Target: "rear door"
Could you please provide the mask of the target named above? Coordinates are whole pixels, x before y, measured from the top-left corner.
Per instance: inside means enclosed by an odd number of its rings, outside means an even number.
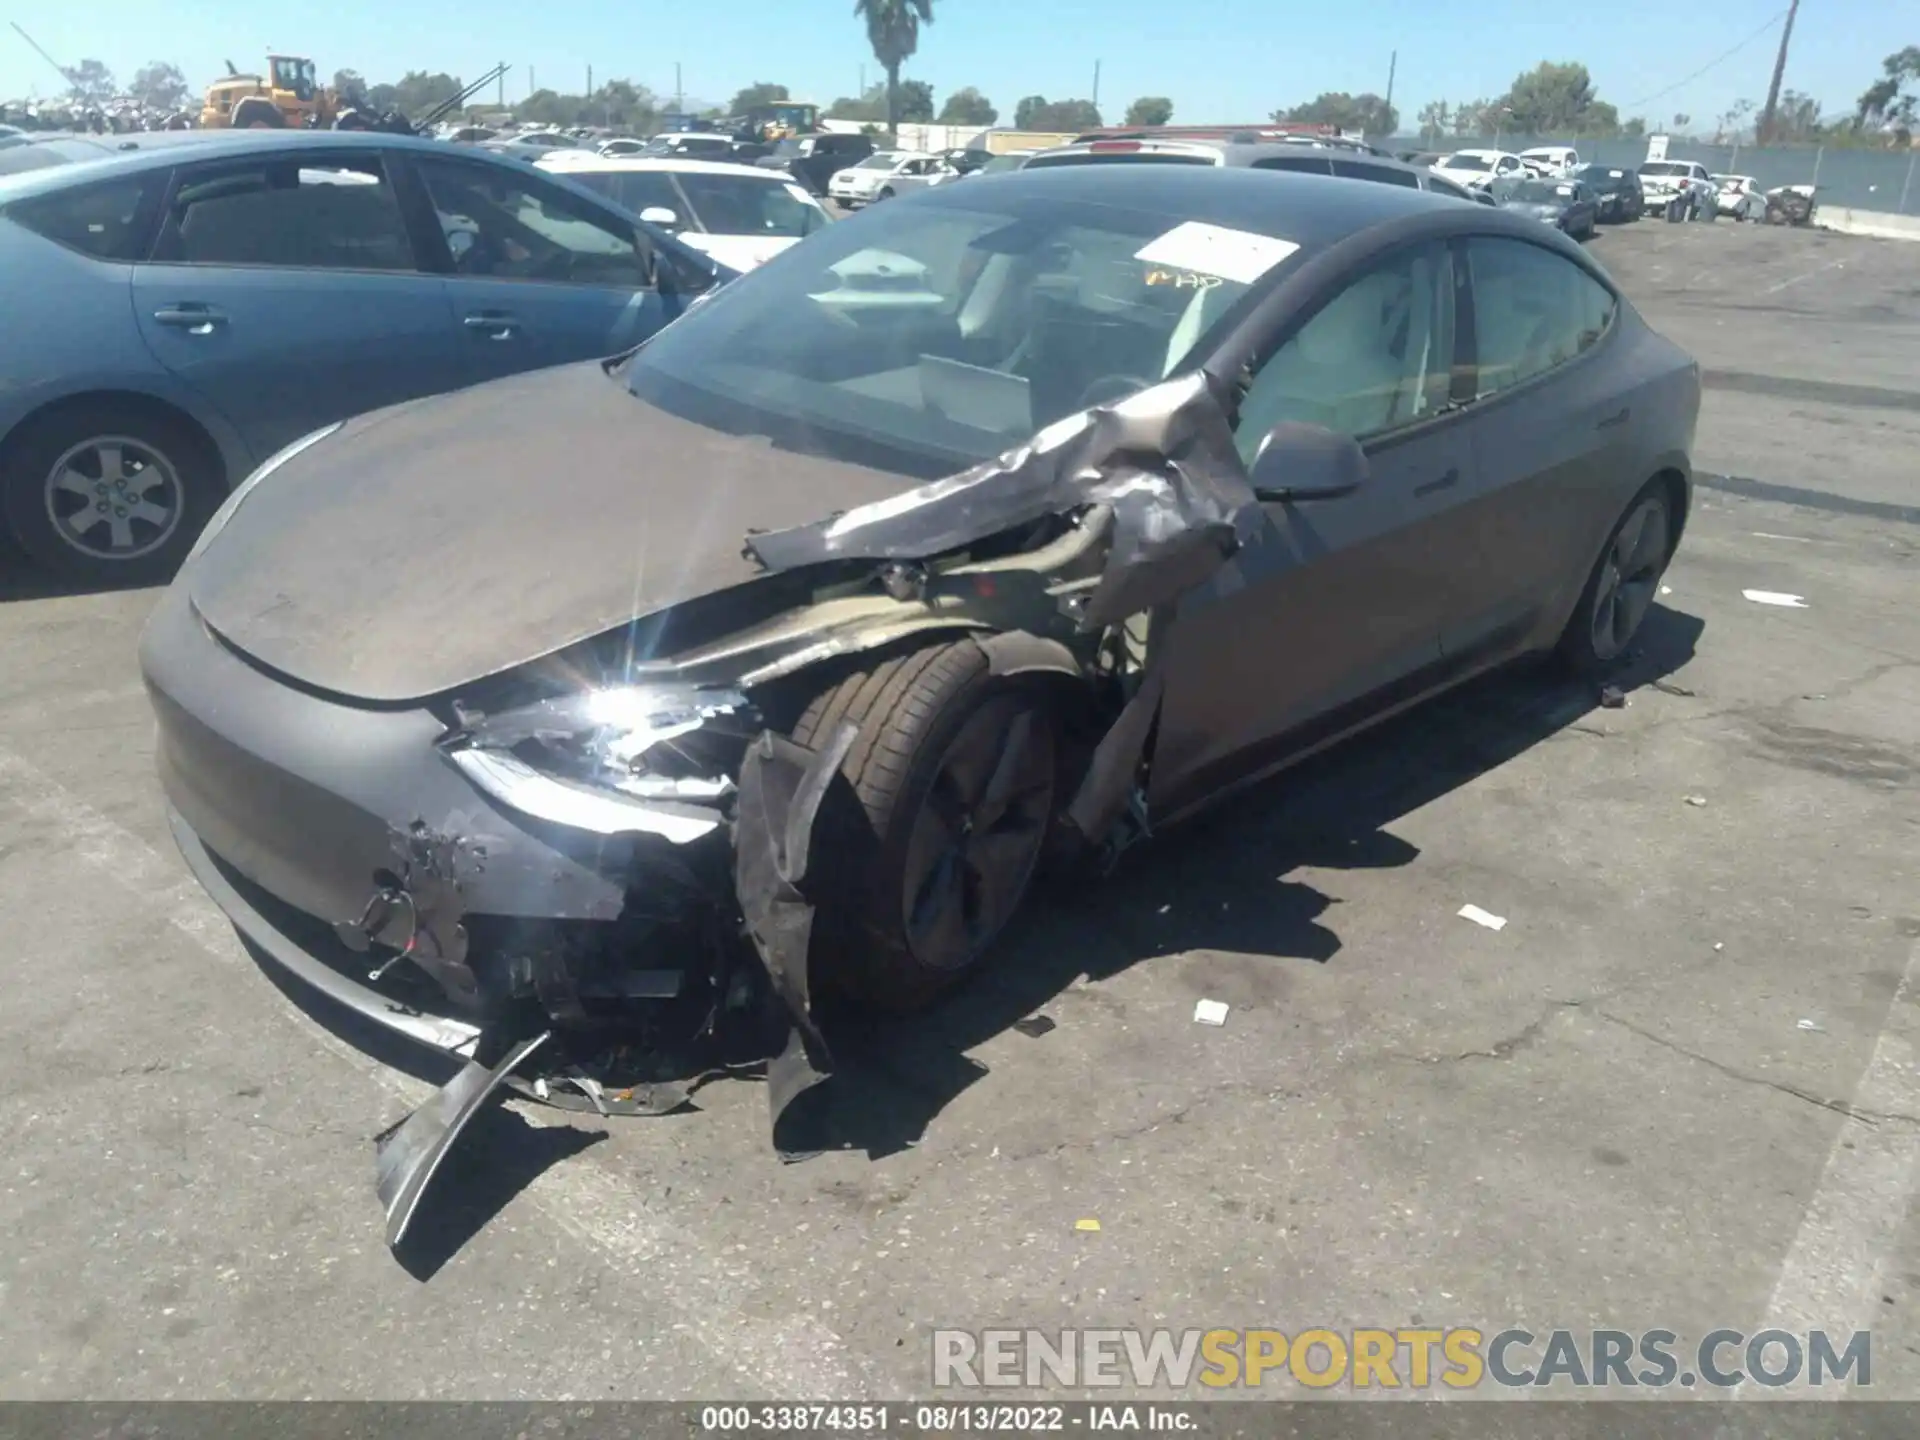
[[[1459,501],[1471,485],[1472,447],[1449,403],[1455,363],[1453,257],[1444,243],[1423,243],[1376,262],[1340,284],[1322,305],[1277,337],[1277,347],[1257,368],[1236,424],[1236,442],[1248,462],[1272,427],[1284,420],[1313,422],[1360,438],[1372,475],[1359,492],[1337,498],[1266,503],[1268,531],[1183,602],[1167,640],[1167,686],[1153,771],[1153,803],[1171,810],[1421,692],[1437,678],[1442,628],[1464,599],[1462,567],[1472,562]]]
[[[133,301],[141,336],[157,359],[233,423],[256,454],[266,454],[332,420],[459,386],[466,378],[440,277],[424,272],[379,151],[342,149],[266,155],[181,166],[173,175],[151,260],[134,268]]]
[[[435,212],[447,263],[446,291],[472,380],[478,381],[616,353],[645,340],[680,308],[679,298],[664,297],[649,277],[650,253],[637,228],[618,211],[595,204],[541,177],[505,166],[416,154],[410,158]]]
[[[1471,286],[1463,385],[1474,463],[1467,489],[1475,592],[1442,639],[1448,654],[1465,658],[1509,648],[1553,616],[1587,577],[1591,536],[1611,523],[1620,477],[1630,465],[1631,401],[1603,355],[1619,306],[1611,291],[1574,262],[1545,246],[1509,237],[1473,236],[1462,242]]]

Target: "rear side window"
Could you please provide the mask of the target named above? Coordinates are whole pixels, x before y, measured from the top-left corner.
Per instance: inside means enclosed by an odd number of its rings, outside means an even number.
[[[1417,176],[1410,171],[1403,171],[1385,166],[1371,165],[1361,162],[1336,158],[1331,162],[1333,175],[1404,186],[1411,188],[1418,188]]]
[[[569,174],[569,179],[604,196],[636,215],[650,208],[665,208],[678,214],[687,207],[669,175],[658,171],[605,171]]]
[[[99,259],[118,262],[133,262],[144,257],[151,236],[151,200],[159,182],[156,176],[139,176],[77,187],[14,203],[6,212],[15,222],[51,241]]]
[[[1254,161],[1251,168],[1320,174],[1325,175],[1333,173],[1333,168],[1327,157],[1314,155],[1285,155],[1265,157]]]
[[[182,171],[154,258],[171,263],[397,271],[417,268],[400,208],[377,161],[356,163],[314,158],[254,160]]]
[[[1467,242],[1476,326],[1475,398],[1480,398],[1515,387],[1568,362],[1596,345],[1613,321],[1618,302],[1609,290],[1575,264],[1541,247],[1517,240],[1475,237]]]

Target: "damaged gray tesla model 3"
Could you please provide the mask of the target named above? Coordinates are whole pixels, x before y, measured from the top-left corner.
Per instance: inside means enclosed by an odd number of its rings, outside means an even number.
[[[454,1080],[380,1142],[377,1186],[397,1245],[460,1128],[500,1089],[598,1114],[664,1114],[740,1048],[765,1064],[779,1149],[797,1152],[789,1121],[834,1065],[817,1001],[831,991],[882,1012],[923,1005],[976,967],[1052,854],[1105,858],[1209,799],[1495,663],[1546,650],[1591,673],[1620,657],[1649,609],[1686,517],[1699,382],[1693,361],[1651,331],[1580,248],[1529,222],[1415,190],[1236,169],[1133,166],[1030,171],[932,191],[836,225],[717,294],[628,356],[521,377],[360,417],[270,459],[229,498],[151,619],[141,650],[174,832],[195,874],[257,950],[345,1007],[461,1062]]]

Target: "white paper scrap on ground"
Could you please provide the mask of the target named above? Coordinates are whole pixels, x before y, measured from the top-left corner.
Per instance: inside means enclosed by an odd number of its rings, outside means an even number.
[[[1491,913],[1474,904],[1468,903],[1457,912],[1459,916],[1496,931],[1503,929],[1507,922],[1506,918]]]
[[[1192,271],[1242,284],[1252,284],[1268,271],[1295,253],[1300,247],[1296,243],[1261,234],[1189,220],[1155,238],[1136,253],[1135,258],[1147,263]]]
[[[1196,1002],[1193,1017],[1195,1023],[1217,1026],[1224,1025],[1230,1007],[1224,1002],[1207,999],[1201,999]]]
[[[1742,591],[1743,597],[1754,603],[1789,608],[1809,608],[1804,598],[1794,594],[1748,589]]]

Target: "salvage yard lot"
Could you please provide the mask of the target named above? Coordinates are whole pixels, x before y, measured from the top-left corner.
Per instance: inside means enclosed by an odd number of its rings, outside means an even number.
[[[763,1089],[725,1080],[699,1092],[700,1112],[601,1125],[514,1106],[488,1115],[454,1157],[411,1276],[382,1244],[371,1140],[427,1092],[321,1029],[255,965],[177,860],[165,830],[133,652],[153,592],[53,596],[21,584],[0,607],[0,913],[8,920],[0,1027],[0,1216],[13,1262],[0,1274],[1,1397],[925,1397],[933,1327],[1104,1325],[1666,1328],[1873,1327],[1875,1391],[1920,1399],[1920,1227],[1912,1203],[1920,1125],[1920,889],[1920,618],[1920,247],[1774,229],[1644,224],[1603,232],[1594,249],[1656,325],[1696,353],[1708,378],[1696,465],[1709,476],[1617,707],[1540,675],[1500,676],[1411,715],[1132,855],[1103,887],[1045,897],[980,984],[856,1055],[867,1082],[837,1118],[855,1148],[786,1167],[770,1151]],[[1222,1029],[1192,1023],[1197,998],[1231,1005]],[[1744,589],[1803,595],[1806,609],[1752,603]],[[1508,920],[1497,932],[1457,916],[1469,902]]]

